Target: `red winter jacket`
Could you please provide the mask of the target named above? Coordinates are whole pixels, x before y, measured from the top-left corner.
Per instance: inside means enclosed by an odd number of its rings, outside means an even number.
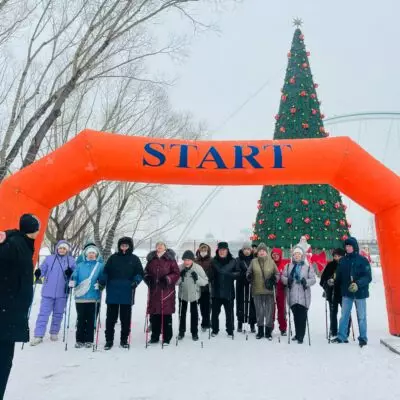
[[[149,288],[149,302],[147,311],[150,315],[157,314],[172,315],[175,311],[175,286],[180,276],[180,271],[175,258],[175,254],[172,250],[168,250],[161,258],[158,258],[157,253],[154,251],[147,256],[147,264],[144,273],[144,280]],[[166,286],[160,283],[160,279],[166,276],[168,284]]]
[[[273,248],[271,254],[275,253],[279,255],[279,261],[277,262],[275,261],[276,264],[279,272],[281,276],[285,266],[289,263],[290,260],[286,259],[283,259],[283,253],[281,249],[279,248]],[[284,286],[281,280],[280,279],[277,285],[277,290],[282,291],[280,290],[284,290]]]

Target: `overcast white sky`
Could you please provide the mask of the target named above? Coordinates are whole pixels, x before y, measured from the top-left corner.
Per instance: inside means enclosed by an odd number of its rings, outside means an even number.
[[[293,17],[300,17],[304,20],[303,31],[306,45],[311,54],[310,61],[314,79],[319,85],[318,91],[323,111],[327,117],[346,113],[368,111],[399,111],[400,79],[399,72],[400,2],[394,0],[368,1],[354,0],[312,0],[287,0],[283,2],[260,0],[246,0],[219,15],[201,15],[205,20],[216,19],[221,33],[208,32],[194,38],[188,60],[175,66],[179,79],[177,83],[171,90],[171,99],[175,108],[192,112],[195,117],[208,123],[213,139],[272,139],[274,124],[274,116],[279,107],[280,93],[287,63],[287,55],[294,30],[292,23]],[[261,187],[226,187],[211,204],[188,234],[192,238],[201,238],[211,231],[218,240],[239,238],[241,229],[250,228],[255,218],[257,201],[261,192]],[[400,121],[369,121],[341,124],[327,128],[334,135],[349,135],[398,174],[400,170]],[[177,197],[186,202],[189,214],[194,213],[213,187],[174,188]],[[353,234],[366,238],[370,215],[353,203],[346,200],[349,207],[348,219],[353,223]],[[227,121],[231,114],[265,83],[265,88],[234,116]],[[179,236],[179,229],[171,234]]]

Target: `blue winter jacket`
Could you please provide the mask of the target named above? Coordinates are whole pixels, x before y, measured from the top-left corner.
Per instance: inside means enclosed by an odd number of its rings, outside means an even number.
[[[103,272],[104,265],[99,261],[90,261],[86,260],[86,261],[79,263],[73,273],[71,279],[73,281],[75,281],[75,286],[76,288],[79,284],[90,276],[97,263],[98,263],[96,271],[91,279],[91,283],[90,288],[87,293],[83,296],[79,297],[75,296],[76,301],[98,301],[100,298],[100,291],[95,289],[95,285],[98,281]]]
[[[348,253],[341,259],[337,268],[335,285],[339,285],[342,296],[357,299],[364,299],[369,297],[369,285],[372,280],[371,268],[367,259],[359,254],[359,246],[357,240],[352,237],[345,240],[345,245],[351,245],[355,252],[348,254]],[[349,286],[354,282],[358,285],[358,292],[352,293],[349,290]]]

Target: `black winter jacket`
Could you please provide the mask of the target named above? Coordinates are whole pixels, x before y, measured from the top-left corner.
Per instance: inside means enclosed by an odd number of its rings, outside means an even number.
[[[235,296],[234,285],[234,280],[240,276],[240,271],[237,260],[232,257],[231,253],[228,253],[228,256],[225,258],[220,258],[218,254],[213,258],[211,266],[212,268],[212,297],[221,299],[230,300],[234,300]]]
[[[238,256],[237,261],[240,272],[239,278],[238,278],[236,283],[237,287],[240,286],[249,286],[249,282],[246,277],[247,270],[251,263],[254,257],[253,253],[249,256],[245,256],[242,250],[240,250]]]
[[[34,240],[30,239],[24,234],[17,230],[6,231],[6,241],[0,245],[0,341],[17,342],[29,342],[29,337],[28,314],[33,298],[33,264]]]
[[[330,302],[334,302],[341,303],[341,293],[339,285],[329,286],[327,282],[330,279],[336,279],[336,273],[338,262],[333,260],[328,263],[322,273],[320,281],[320,285],[325,291],[327,300]]]

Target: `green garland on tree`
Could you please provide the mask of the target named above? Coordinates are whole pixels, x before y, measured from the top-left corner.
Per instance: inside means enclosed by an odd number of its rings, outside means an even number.
[[[342,246],[343,240],[349,236],[350,225],[347,221],[345,213],[346,207],[343,203],[340,193],[329,185],[277,185],[275,186],[265,186],[262,191],[261,198],[258,202],[258,211],[251,240],[256,244],[264,241],[270,247],[274,246],[288,249],[299,242],[301,236],[305,235],[314,249],[330,249]],[[276,121],[274,136],[275,140],[283,139],[324,138],[329,136],[323,125],[324,116],[320,110],[320,103],[316,91],[318,85],[314,83],[308,58],[310,53],[305,50],[304,36],[298,27],[294,34],[291,49],[288,55],[288,64],[284,85],[282,91],[279,112],[275,117]]]

